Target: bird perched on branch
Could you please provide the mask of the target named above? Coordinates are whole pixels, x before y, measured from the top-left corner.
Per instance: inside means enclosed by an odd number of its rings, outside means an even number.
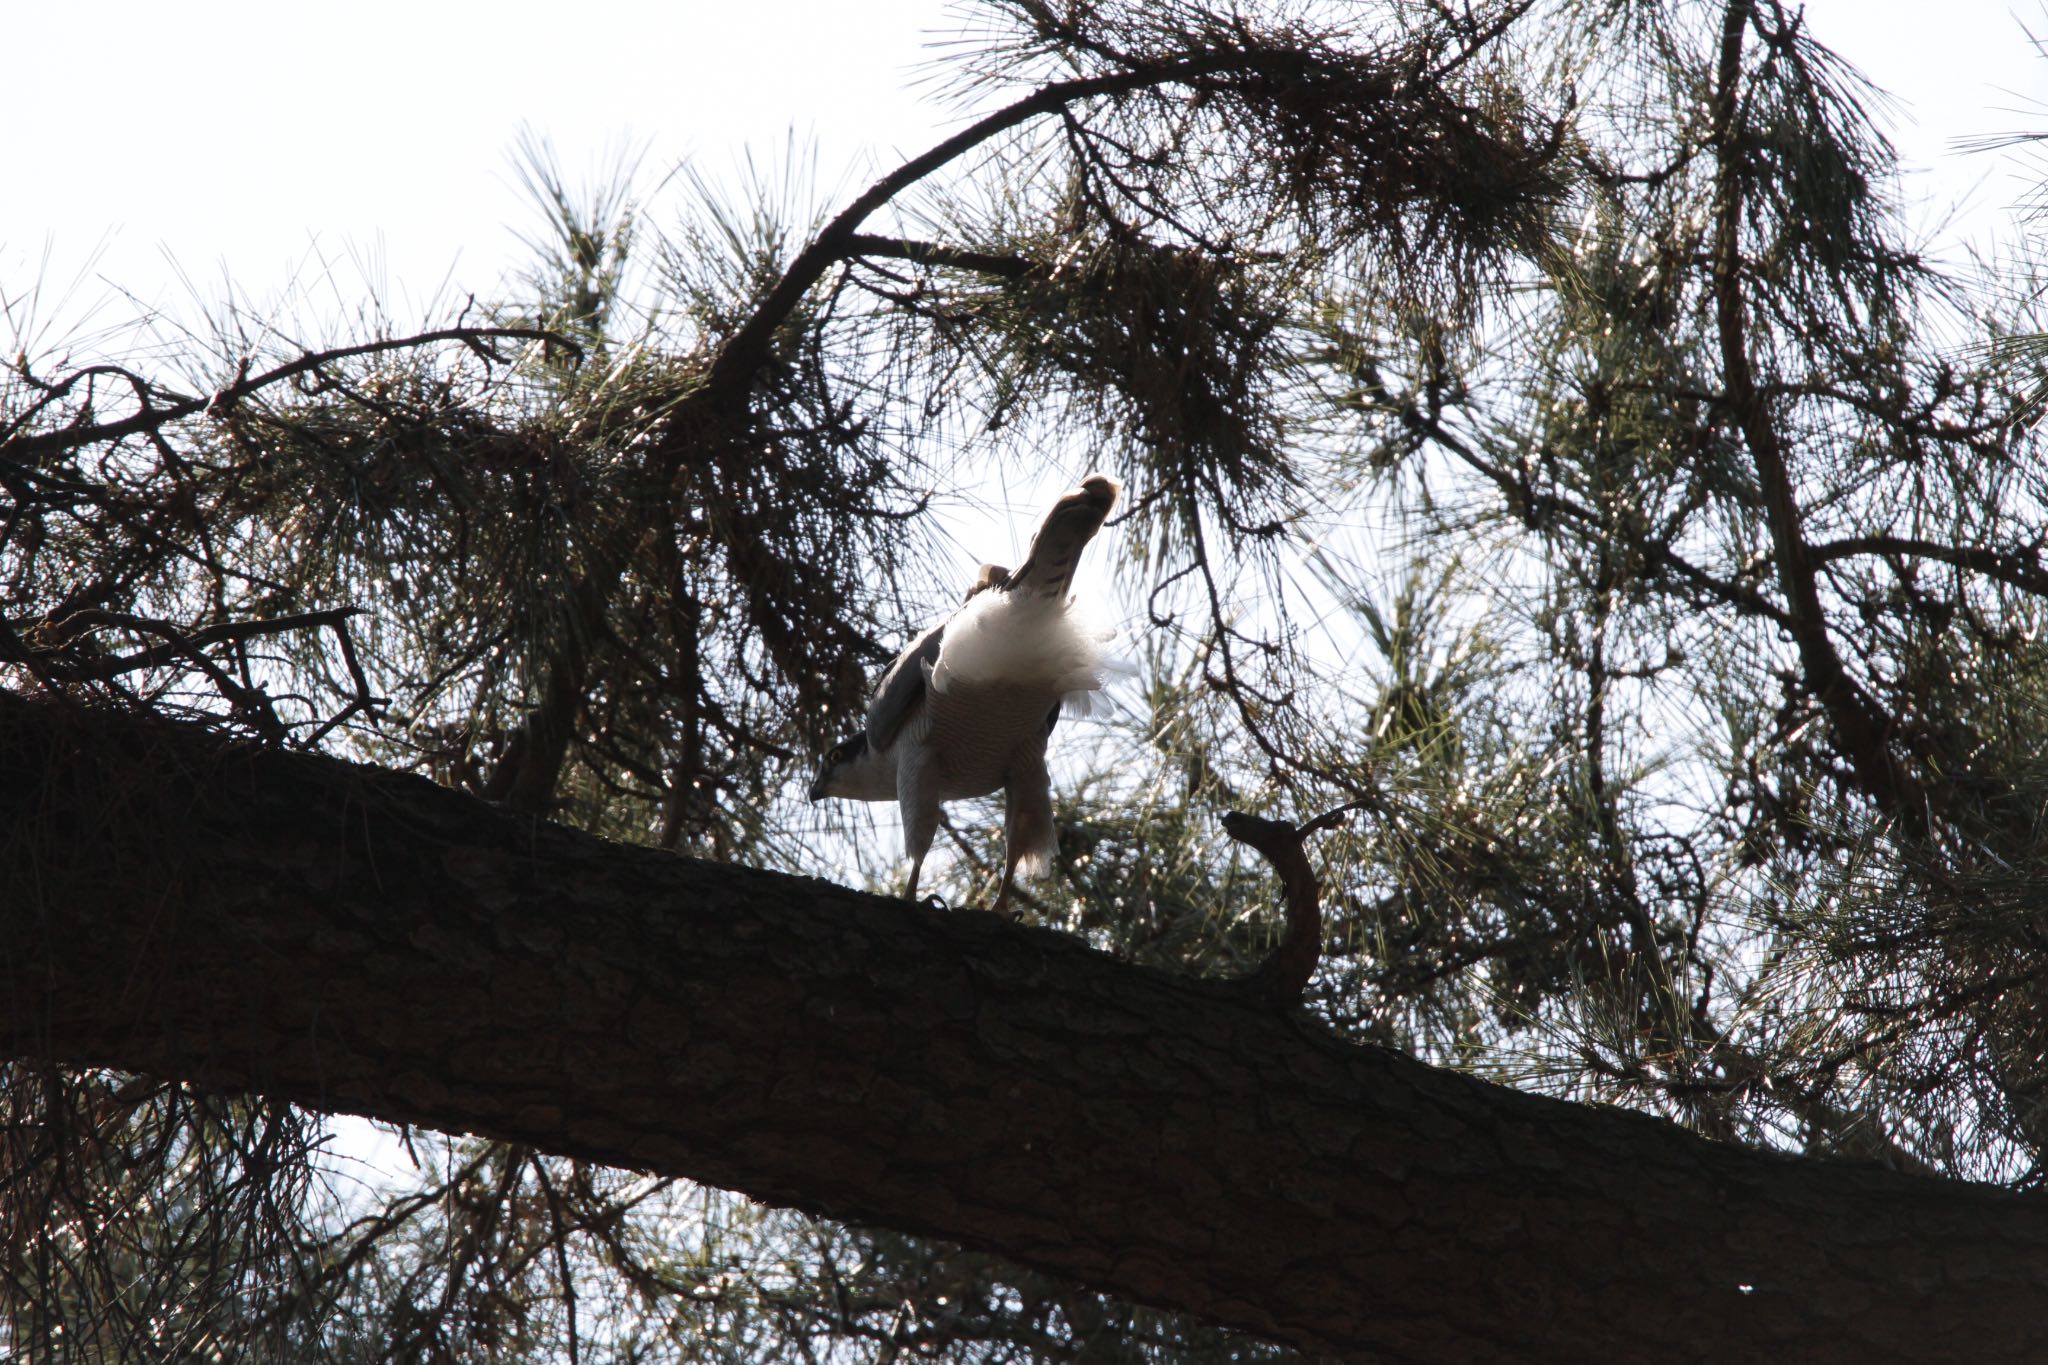
[[[812,801],[828,797],[899,802],[911,871],[906,896],[915,899],[923,861],[933,840],[942,802],[986,795],[1000,787],[1006,790],[1005,871],[995,910],[1005,909],[1019,868],[1032,875],[1049,867],[1056,841],[1045,748],[1064,699],[1082,699],[1102,686],[1101,643],[1108,638],[1068,594],[1079,555],[1107,519],[1122,489],[1117,480],[1097,472],[1055,502],[1034,537],[1025,562],[1014,571],[983,564],[960,609],[916,639],[882,675],[861,730],[828,751],[809,790]]]

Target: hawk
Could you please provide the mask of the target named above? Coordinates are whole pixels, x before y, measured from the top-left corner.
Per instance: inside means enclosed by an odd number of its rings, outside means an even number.
[[[906,896],[913,900],[943,802],[1006,791],[1005,870],[995,910],[1004,911],[1020,867],[1030,876],[1048,868],[1056,845],[1046,748],[1063,700],[1100,690],[1102,633],[1067,593],[1079,555],[1110,514],[1122,490],[1118,480],[1097,472],[1060,498],[1046,514],[1019,569],[984,564],[957,611],[919,636],[884,672],[867,712],[864,729],[828,750],[809,790],[812,801],[832,797],[899,803],[911,869]]]

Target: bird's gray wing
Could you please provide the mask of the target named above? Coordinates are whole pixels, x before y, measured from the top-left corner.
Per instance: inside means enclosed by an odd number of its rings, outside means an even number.
[[[897,656],[878,683],[866,717],[866,732],[871,748],[878,751],[888,748],[894,741],[911,712],[924,699],[929,667],[937,660],[945,627],[942,622],[928,630]]]
[[[1004,591],[1054,599],[1063,599],[1082,550],[1105,522],[1121,491],[1117,481],[1103,474],[1092,474],[1055,503],[1036,532],[1026,561],[1001,584]]]

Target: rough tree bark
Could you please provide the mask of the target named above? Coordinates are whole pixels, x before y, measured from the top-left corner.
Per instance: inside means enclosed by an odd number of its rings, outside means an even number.
[[[608,844],[402,775],[231,744],[166,725],[34,706],[0,694],[0,1022],[7,1054],[129,1069],[692,1177],[786,1205],[963,1241],[1100,1287],[1323,1353],[1391,1361],[2048,1359],[2048,1204],[2008,1192],[1711,1144],[1651,1118],[1535,1098],[1323,1036],[1311,1023],[976,913],[938,913],[808,880]]]

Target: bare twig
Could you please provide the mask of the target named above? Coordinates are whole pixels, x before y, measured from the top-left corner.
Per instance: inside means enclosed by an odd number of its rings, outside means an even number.
[[[141,410],[115,422],[79,425],[12,437],[0,444],[0,452],[13,461],[28,461],[45,454],[115,441],[158,430],[169,423],[202,414],[224,414],[239,402],[276,383],[312,372],[344,359],[453,341],[463,342],[491,362],[504,363],[485,343],[493,339],[540,341],[582,353],[571,339],[546,329],[524,327],[448,328],[304,354],[297,359],[250,377],[244,369],[233,382],[204,397],[171,395],[119,369],[113,371],[136,385]],[[101,366],[69,376],[58,388],[64,390],[81,378],[114,368]],[[149,402],[152,394],[172,400],[156,407]]]

